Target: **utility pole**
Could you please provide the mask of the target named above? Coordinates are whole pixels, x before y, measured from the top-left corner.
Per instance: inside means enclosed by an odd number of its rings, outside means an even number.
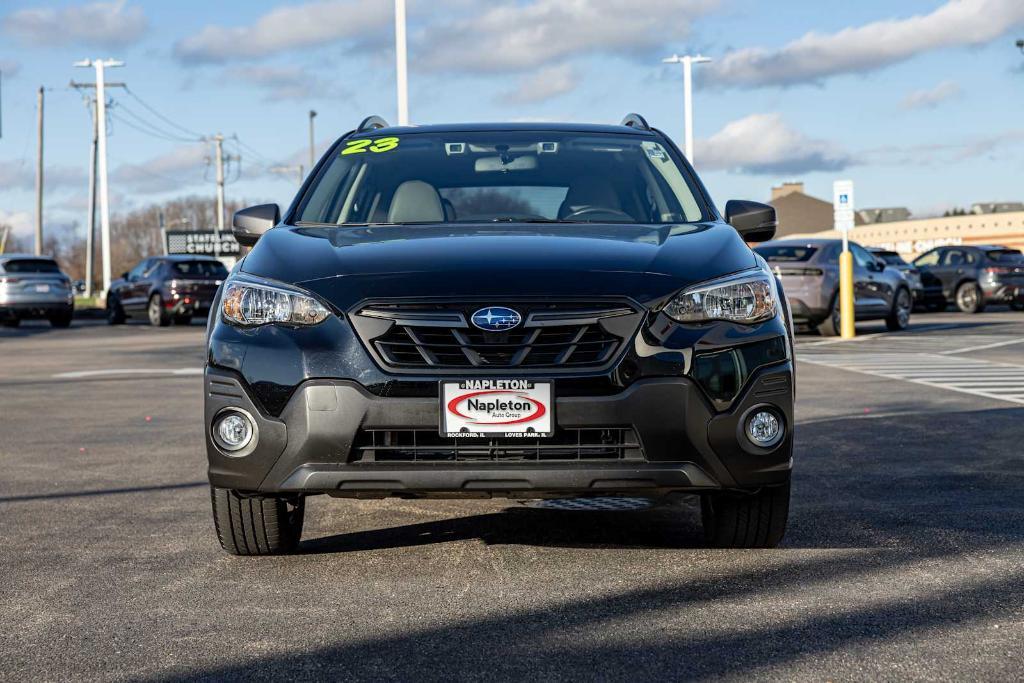
[[[217,212],[217,217],[215,241],[215,256],[219,256],[219,246],[220,234],[224,228],[224,178],[223,135],[219,133],[214,137],[216,152],[216,174],[217,192],[216,196]]]
[[[683,65],[684,77],[684,110],[685,140],[684,151],[688,161],[692,166],[694,162],[693,137],[692,83],[692,64],[711,62],[711,59],[700,54],[693,56],[687,55],[683,56],[675,55],[664,59],[662,63],[679,63]]]
[[[90,149],[89,184],[86,248],[86,263],[85,296],[91,298],[93,294],[93,287],[95,275],[95,231],[96,173],[98,134],[98,121],[95,101],[93,101],[91,109],[93,126],[93,134]]]
[[[123,61],[95,59],[76,62],[75,67],[94,67],[96,74],[96,111],[98,142],[97,149],[98,182],[101,231],[101,248],[103,259],[103,293],[104,299],[109,291],[112,278],[109,207],[107,160],[106,99],[105,93],[104,68],[125,66]]]
[[[240,157],[236,155],[225,155],[223,151],[224,136],[219,133],[207,139],[213,141],[215,146],[216,183],[217,187],[216,200],[216,207],[217,215],[216,219],[214,253],[215,257],[220,257],[220,234],[224,231],[225,215],[225,181],[224,164],[233,161],[240,161]]]
[[[317,115],[317,111],[311,110],[309,112],[309,168],[312,169],[316,162],[314,135],[314,119]]]
[[[395,37],[398,125],[405,126],[409,124],[407,73],[406,10],[405,0],[395,0]]]
[[[92,297],[95,277],[96,190],[98,130],[97,101],[94,95],[85,95],[84,99],[89,110],[92,124],[92,141],[90,149],[89,183],[88,196],[86,248],[86,276],[85,281],[86,287],[85,296]],[[78,90],[89,90],[97,88],[95,83],[84,83],[71,80],[69,86]],[[105,82],[105,88],[116,87],[125,87],[125,83]]]
[[[37,96],[37,163],[35,188],[36,192],[35,241],[35,255],[42,255],[43,247],[43,197],[44,169],[43,160],[44,138],[44,88],[40,85]]]

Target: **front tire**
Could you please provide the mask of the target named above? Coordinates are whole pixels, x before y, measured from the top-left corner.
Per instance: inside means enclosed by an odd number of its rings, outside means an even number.
[[[787,524],[790,498],[790,483],[788,479],[784,485],[764,488],[753,494],[716,493],[702,495],[701,500],[701,512],[705,541],[709,546],[719,548],[771,548],[777,546],[784,536]]]
[[[958,287],[956,293],[956,304],[960,311],[969,314],[974,314],[982,312],[985,308],[984,295],[980,288],[976,282],[965,282]]]
[[[106,301],[106,317],[109,325],[122,325],[126,320],[126,315],[120,301],[116,296],[110,295]]]
[[[817,324],[816,328],[819,334],[824,337],[835,337],[840,335],[841,329],[841,318],[839,297],[837,293],[833,298],[831,305],[829,316],[823,321]]]
[[[149,321],[152,326],[165,327],[170,325],[172,319],[168,314],[165,309],[162,298],[159,294],[154,294],[150,299],[147,308]]]
[[[911,313],[913,306],[912,298],[908,290],[904,289],[899,289],[895,298],[892,309],[886,319],[886,326],[889,331],[902,331],[909,327]]]
[[[300,540],[304,517],[304,499],[300,497],[295,499],[269,496],[243,495],[233,490],[211,487],[211,498],[216,532],[222,548],[230,554],[242,556],[286,554],[294,551]]]

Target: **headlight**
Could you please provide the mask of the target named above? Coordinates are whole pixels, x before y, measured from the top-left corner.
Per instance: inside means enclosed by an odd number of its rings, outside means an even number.
[[[776,314],[776,293],[774,281],[771,275],[763,270],[757,269],[688,288],[677,295],[665,306],[665,313],[679,322],[701,322],[713,320],[721,320],[749,324],[771,319]]]
[[[227,282],[222,298],[222,316],[225,322],[233,325],[249,327],[271,324],[298,325],[308,326],[320,323],[330,315],[330,311],[313,297],[296,288],[277,285],[248,282],[244,280]]]

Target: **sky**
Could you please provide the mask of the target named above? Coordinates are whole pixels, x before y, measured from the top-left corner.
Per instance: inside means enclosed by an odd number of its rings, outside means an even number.
[[[683,146],[682,67],[660,62],[666,55],[703,53],[713,61],[694,67],[695,166],[720,208],[731,197],[767,201],[772,185],[803,180],[810,194],[828,199],[836,179],[853,179],[858,207],[905,206],[920,218],[979,201],[1024,201],[1024,56],[1013,43],[1024,36],[1024,0],[863,0],[843,3],[814,0],[408,0],[410,116],[413,123],[528,120],[617,123],[629,112],[639,112]],[[184,195],[213,195],[212,145],[199,139],[221,132],[228,140],[228,199],[289,204],[298,186],[297,170],[273,169],[308,164],[308,110],[315,110],[317,153],[371,113],[396,121],[392,0],[74,2],[0,0],[0,115],[0,222],[27,236],[34,222],[36,91],[45,87],[45,227],[84,231],[91,122],[82,92],[68,87],[70,80],[93,82],[94,71],[72,66],[81,59],[112,58],[126,62],[107,76],[128,86],[110,89],[109,178],[112,211],[121,211]]]

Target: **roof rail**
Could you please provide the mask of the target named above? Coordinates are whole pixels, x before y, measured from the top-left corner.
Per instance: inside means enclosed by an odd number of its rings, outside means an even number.
[[[370,131],[382,128],[386,128],[390,126],[381,116],[372,115],[365,118],[359,125],[356,132],[359,133]]]
[[[651,129],[646,120],[640,115],[636,113],[629,113],[622,121],[620,125],[634,128],[639,130],[650,131]]]

